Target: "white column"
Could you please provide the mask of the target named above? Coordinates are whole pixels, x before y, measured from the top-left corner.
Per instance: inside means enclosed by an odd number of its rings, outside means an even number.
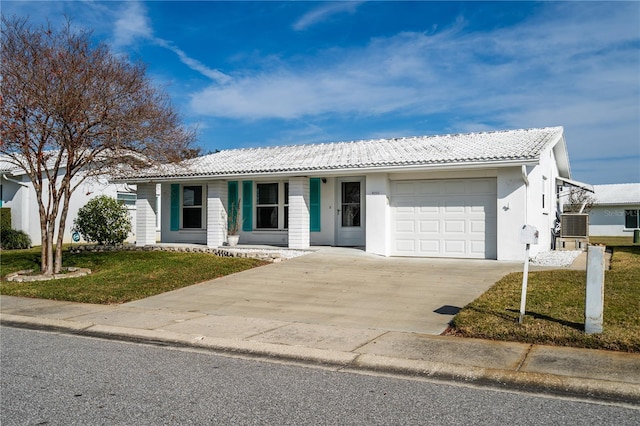
[[[288,240],[289,248],[298,249],[305,249],[310,247],[310,226],[309,195],[309,178],[297,177],[289,179],[289,219]]]
[[[156,184],[137,184],[136,215],[136,246],[143,246],[156,243]]]
[[[222,246],[227,237],[227,211],[225,207],[225,201],[227,197],[227,182],[223,181],[214,181],[207,184],[207,246],[211,248]]]
[[[601,333],[603,329],[604,295],[605,258],[604,260],[605,246],[599,246],[589,245],[587,252],[586,294],[585,315],[585,334]]]
[[[387,174],[373,174],[366,176],[366,185],[365,189],[366,199],[366,240],[366,252],[385,256],[389,256],[391,248],[390,227],[390,208],[389,204],[390,190],[390,186]]]

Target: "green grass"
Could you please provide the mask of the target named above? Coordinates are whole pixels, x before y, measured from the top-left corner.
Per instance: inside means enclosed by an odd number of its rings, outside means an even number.
[[[525,317],[522,324],[518,324],[522,278],[522,273],[509,274],[495,284],[491,289],[459,312],[453,319],[450,334],[478,338],[545,344],[635,352],[640,352],[640,246],[630,247],[613,247],[611,270],[605,272],[605,300],[603,333],[588,335],[584,333],[584,322],[586,275],[585,271],[559,270],[533,272],[529,274]]]
[[[610,247],[617,246],[633,246],[633,236],[593,236],[588,238],[591,244],[605,245]]]
[[[0,294],[87,303],[108,304],[122,303],[147,297],[266,264],[265,262],[254,259],[238,258],[224,258],[204,253],[189,253],[150,251],[132,251],[72,254],[65,250],[63,257],[64,266],[82,267],[92,269],[92,274],[84,277],[25,283],[1,281],[0,286]],[[27,269],[39,270],[40,248],[25,250],[2,251],[0,259],[0,274],[4,277],[9,273]]]

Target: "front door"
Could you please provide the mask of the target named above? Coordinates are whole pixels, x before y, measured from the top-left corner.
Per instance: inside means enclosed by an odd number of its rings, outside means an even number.
[[[342,246],[364,246],[365,242],[364,191],[362,179],[345,178],[338,180],[338,196],[336,213],[337,237],[337,245]]]

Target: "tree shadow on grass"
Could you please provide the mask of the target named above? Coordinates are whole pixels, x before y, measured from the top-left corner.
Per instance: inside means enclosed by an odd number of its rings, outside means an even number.
[[[565,326],[571,328],[573,328],[579,331],[584,331],[584,323],[575,322],[554,318],[547,315],[529,311],[525,311],[525,315],[528,315],[534,318],[557,323]],[[506,310],[512,312],[519,314],[519,310],[511,309]]]

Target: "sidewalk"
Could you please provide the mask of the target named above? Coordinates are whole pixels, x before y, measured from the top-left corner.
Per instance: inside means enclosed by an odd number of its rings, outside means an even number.
[[[468,384],[490,385],[495,388],[523,390],[640,405],[640,354],[636,354],[437,336],[417,333],[336,326],[193,312],[170,311],[129,306],[97,305],[3,296],[0,300],[0,322],[4,325],[131,341],[201,348],[220,353],[235,354],[321,365],[341,371],[373,371],[444,380]]]

